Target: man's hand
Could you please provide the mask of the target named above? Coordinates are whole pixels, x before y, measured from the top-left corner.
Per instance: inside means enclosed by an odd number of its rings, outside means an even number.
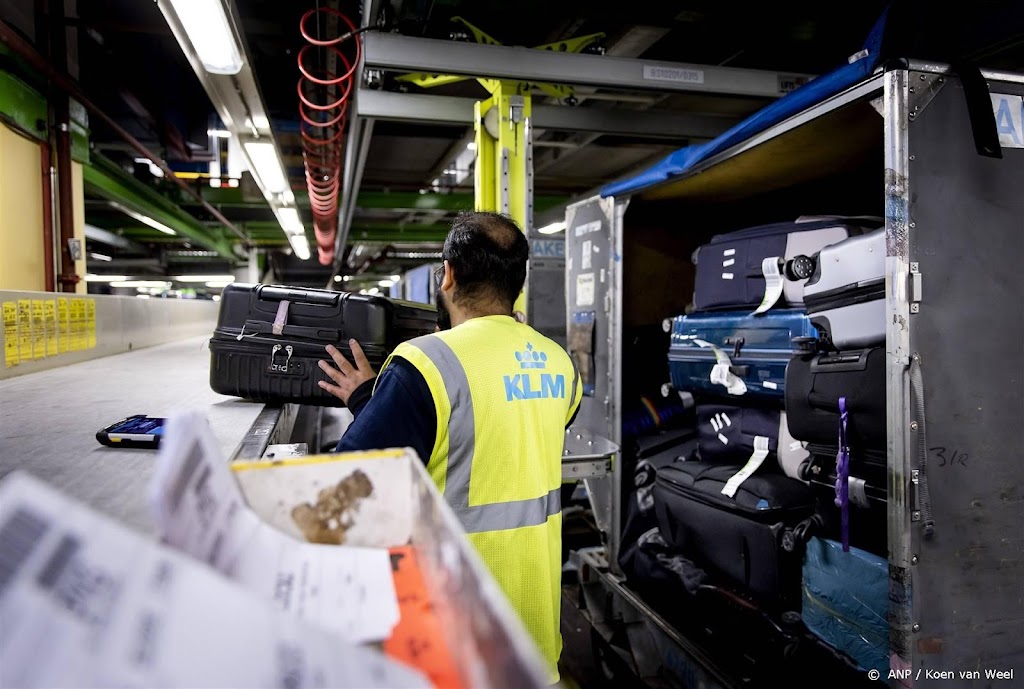
[[[373,370],[358,342],[352,338],[349,342],[355,363],[354,367],[342,354],[338,349],[331,345],[326,345],[326,350],[337,367],[336,369],[328,362],[324,360],[318,362],[320,367],[335,384],[324,381],[318,381],[319,386],[341,400],[347,405],[352,392],[363,383],[374,378],[376,374]]]

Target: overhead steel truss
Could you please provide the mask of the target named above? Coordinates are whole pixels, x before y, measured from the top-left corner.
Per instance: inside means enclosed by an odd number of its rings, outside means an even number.
[[[470,43],[372,32],[364,34],[363,64],[365,68],[444,75],[460,75],[522,82],[585,85],[616,89],[699,92],[776,98],[784,95],[814,75],[638,59]]]

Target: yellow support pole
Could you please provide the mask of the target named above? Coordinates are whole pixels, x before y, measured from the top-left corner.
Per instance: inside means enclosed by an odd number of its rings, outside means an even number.
[[[517,82],[489,81],[491,97],[484,101],[477,102],[474,109],[475,119],[476,162],[474,175],[475,189],[475,209],[507,214],[514,219],[528,236],[532,225],[533,207],[533,185],[531,127],[531,97],[522,93],[522,84]],[[527,314],[525,293],[521,293],[513,308],[524,320]]]

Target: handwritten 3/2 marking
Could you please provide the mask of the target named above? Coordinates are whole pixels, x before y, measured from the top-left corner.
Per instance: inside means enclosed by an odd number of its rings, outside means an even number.
[[[967,467],[968,454],[956,449],[952,449],[940,446],[930,448],[930,452],[938,459],[938,466],[941,467],[957,465]]]

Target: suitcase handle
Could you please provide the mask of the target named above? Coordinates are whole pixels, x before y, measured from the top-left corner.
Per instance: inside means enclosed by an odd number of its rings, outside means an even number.
[[[340,330],[314,327],[310,326],[284,325],[282,331],[282,336],[299,336],[308,338],[333,342],[338,342],[342,339]],[[252,334],[273,333],[273,325],[267,322],[250,320],[245,323],[244,330]]]
[[[822,394],[814,392],[810,392],[807,396],[807,399],[810,405],[815,408],[838,413],[839,411],[839,405],[838,400]]]
[[[333,306],[337,305],[342,293],[300,290],[261,285],[257,288],[256,297],[265,301],[282,301],[286,300],[300,303]]]

